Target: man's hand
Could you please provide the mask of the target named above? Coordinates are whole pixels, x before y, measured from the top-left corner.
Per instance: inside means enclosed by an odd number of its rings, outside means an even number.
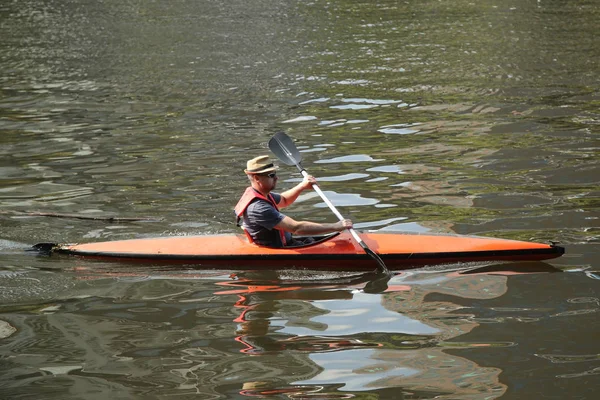
[[[339,229],[336,230],[338,231],[342,231],[346,229],[350,229],[353,228],[353,222],[349,219],[343,219],[345,220],[338,221],[336,224],[336,225]]]
[[[312,188],[312,185],[317,183],[316,179],[312,176],[311,175],[307,175],[303,180],[301,184],[303,189],[303,190]]]

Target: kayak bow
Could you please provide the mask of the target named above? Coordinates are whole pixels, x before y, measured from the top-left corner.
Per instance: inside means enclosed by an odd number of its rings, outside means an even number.
[[[286,248],[271,248],[249,243],[242,234],[149,238],[79,244],[54,245],[50,252],[104,260],[194,264],[209,268],[228,266],[240,269],[273,268],[294,268],[356,270],[372,270],[372,260],[348,232],[323,237],[310,245]],[[495,261],[538,261],[560,257],[564,252],[564,248],[556,245],[472,236],[411,234],[405,233],[361,233],[361,237],[385,262],[390,269],[399,270],[428,265],[462,262]]]

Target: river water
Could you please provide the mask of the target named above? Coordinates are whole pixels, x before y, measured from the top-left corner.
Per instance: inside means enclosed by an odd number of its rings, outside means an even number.
[[[600,382],[599,139],[600,4],[594,0],[397,1],[23,0],[0,3],[0,399],[240,399],[250,397],[288,399],[453,399],[596,398]],[[365,289],[368,277],[338,272],[212,270],[183,266],[109,264],[64,257],[39,256],[23,250],[38,242],[81,242],[157,236],[235,233],[231,210],[247,183],[242,171],[248,158],[268,153],[267,140],[281,129],[297,140],[306,167],[341,211],[361,229],[466,234],[561,243],[568,253],[552,262],[430,266],[394,275],[384,293]],[[304,193],[288,214],[296,219],[336,220],[314,193]],[[280,168],[280,188],[290,187],[300,178],[293,167]],[[73,219],[69,214],[106,219]]]

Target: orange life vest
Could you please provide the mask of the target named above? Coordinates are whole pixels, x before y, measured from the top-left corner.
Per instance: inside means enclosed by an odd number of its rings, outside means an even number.
[[[267,197],[253,188],[248,186],[243,194],[234,209],[235,214],[237,218],[237,224],[241,226],[240,222],[241,222],[244,213],[249,205],[256,200],[260,200],[265,201],[272,205],[277,211],[279,211],[274,198],[270,192]],[[282,245],[286,246],[285,231],[275,229],[278,233],[281,240]],[[247,237],[252,241],[253,241],[251,237],[247,233]]]

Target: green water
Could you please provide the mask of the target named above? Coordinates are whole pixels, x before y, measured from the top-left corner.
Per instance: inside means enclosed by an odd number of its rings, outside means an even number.
[[[599,164],[598,149],[600,44],[596,30],[600,9],[595,1],[405,2],[388,1],[147,1],[25,0],[0,3],[0,316],[0,398],[91,399],[207,398],[263,398],[454,399],[593,398],[598,382],[598,222]],[[280,129],[295,139],[308,170],[339,209],[362,229],[469,234],[545,242],[557,241],[567,248],[566,255],[547,264],[492,264],[469,274],[474,265],[431,266],[393,276],[385,293],[365,293],[366,278],[338,272],[322,273],[307,271],[238,272],[235,265],[219,271],[203,271],[198,268],[107,264],[62,257],[40,257],[22,250],[36,242],[82,242],[154,236],[235,233],[231,209],[248,183],[242,171],[248,158],[268,153],[267,140]],[[328,222],[336,219],[315,194],[305,193],[288,213],[294,218]],[[136,222],[42,217],[31,212],[142,219]],[[279,169],[281,188],[290,187],[300,177],[292,166]]]

